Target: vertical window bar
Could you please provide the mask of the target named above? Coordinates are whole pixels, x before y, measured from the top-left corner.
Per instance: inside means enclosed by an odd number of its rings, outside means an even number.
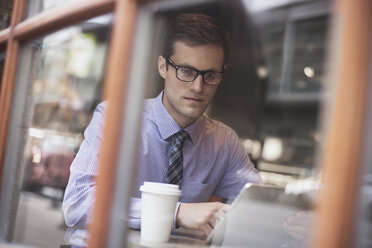
[[[336,11],[340,17],[334,25],[334,30],[342,32],[334,34],[333,40],[341,43],[337,52],[340,56],[340,62],[334,60],[338,55],[333,57],[333,63],[337,68],[338,89],[334,107],[328,140],[325,148],[323,166],[324,188],[320,195],[318,213],[318,221],[315,227],[316,233],[314,247],[319,248],[346,248],[354,246],[356,219],[357,221],[357,203],[359,199],[359,188],[362,173],[362,147],[365,129],[363,128],[367,95],[369,58],[371,46],[372,1],[364,0],[356,2],[344,0],[337,2]],[[334,45],[338,48],[339,43]]]

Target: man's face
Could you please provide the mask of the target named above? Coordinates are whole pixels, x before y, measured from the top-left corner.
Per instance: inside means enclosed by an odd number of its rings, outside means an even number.
[[[216,86],[211,86],[204,83],[202,75],[200,75],[192,82],[183,82],[176,77],[176,69],[170,65],[166,69],[166,60],[161,55],[158,60],[158,67],[160,75],[165,79],[165,85],[163,99],[163,103],[166,109],[180,126],[184,128],[193,123],[198,117],[202,115],[212,99],[218,87]],[[224,55],[222,46],[212,45],[204,45],[190,46],[183,42],[177,41],[174,45],[174,53],[170,58],[177,66],[185,66],[194,68],[200,71],[212,70],[213,71],[222,71]]]

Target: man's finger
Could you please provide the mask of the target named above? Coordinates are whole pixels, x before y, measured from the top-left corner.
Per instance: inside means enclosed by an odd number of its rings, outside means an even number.
[[[231,205],[227,204],[224,204],[221,209],[223,212],[224,213],[228,212],[230,209]]]
[[[285,222],[283,225],[285,229],[287,232],[296,233],[303,235],[307,235],[309,231],[309,229],[310,228],[299,225],[296,225]]]
[[[200,228],[203,233],[205,237],[203,238],[207,238],[212,231],[214,229],[208,224],[204,224],[206,225],[202,225]]]
[[[220,219],[218,214],[214,214],[214,216],[213,214],[209,220],[209,223],[212,228],[214,228],[216,226]]]

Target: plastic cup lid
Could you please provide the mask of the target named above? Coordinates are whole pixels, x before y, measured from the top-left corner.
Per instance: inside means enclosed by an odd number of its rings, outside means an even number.
[[[160,194],[179,195],[181,195],[181,190],[179,190],[179,186],[174,184],[161,183],[155,182],[144,182],[144,184],[140,187],[140,191],[143,192],[153,193]]]

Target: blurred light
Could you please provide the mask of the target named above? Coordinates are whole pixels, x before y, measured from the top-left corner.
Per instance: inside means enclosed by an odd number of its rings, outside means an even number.
[[[291,4],[292,4],[295,2],[300,2],[304,0],[301,0],[257,0],[243,0],[243,4],[253,13],[259,12],[270,9],[277,8],[281,6],[285,6]]]
[[[111,14],[107,14],[105,15],[100,16],[93,18],[92,18],[86,21],[88,23],[92,23],[96,24],[107,25],[111,23],[113,19],[113,15]]]
[[[282,141],[278,138],[274,138],[270,137],[265,139],[263,149],[262,156],[265,160],[270,161],[274,161],[280,158],[282,154],[283,150],[283,148]]]
[[[297,180],[297,176],[287,175],[272,172],[264,171],[259,171],[260,175],[264,182],[266,183],[275,185],[285,187],[287,184]]]
[[[69,139],[69,138],[64,136],[58,135],[54,135],[50,137],[50,142],[54,145],[59,146],[63,146],[67,145],[67,143]]]
[[[42,81],[38,80],[37,80],[35,81],[34,82],[33,87],[33,91],[35,95],[37,94],[41,94],[43,90],[43,85]]]
[[[65,45],[70,41],[72,36],[80,33],[81,31],[79,27],[70,27],[61,30],[55,33],[48,35],[43,38],[43,42],[40,46],[45,49],[58,47],[58,49],[49,49],[48,53],[51,53],[56,55],[57,56],[65,53]]]
[[[304,67],[304,73],[308,78],[312,78],[316,75],[315,74],[314,68],[310,67]]]
[[[66,67],[67,72],[79,78],[85,78],[89,76],[91,72],[91,68],[94,60],[95,55],[96,41],[95,36],[91,34],[78,34],[73,37],[70,43],[69,48],[69,54]]]
[[[41,139],[43,139],[45,135],[43,130],[38,129],[34,128],[29,128],[28,130],[29,136]]]
[[[41,161],[41,154],[39,153],[35,153],[34,155],[33,153],[32,162],[35,163],[40,163]]]
[[[315,178],[306,178],[308,179],[299,180],[289,183],[286,185],[285,192],[288,194],[296,194],[311,193],[320,189],[321,185],[319,180]]]
[[[262,79],[267,78],[268,74],[268,71],[266,67],[264,66],[261,66],[257,67],[257,73],[258,77]]]
[[[246,139],[244,140],[242,140],[242,144],[247,152],[248,153],[250,154],[253,159],[258,159],[260,155],[261,151],[261,146],[260,142],[256,140]]]

